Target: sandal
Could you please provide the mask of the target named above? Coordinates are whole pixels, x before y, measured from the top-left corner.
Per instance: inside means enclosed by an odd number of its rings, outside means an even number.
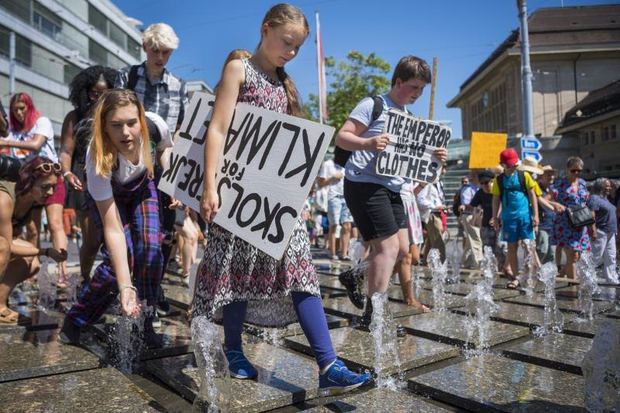
[[[509,289],[518,289],[520,285],[520,284],[519,280],[515,278],[515,279],[510,280],[506,285],[506,288]]]
[[[17,322],[19,318],[19,313],[18,313],[14,311],[9,308],[7,308],[1,312],[0,313],[0,324],[17,324]]]

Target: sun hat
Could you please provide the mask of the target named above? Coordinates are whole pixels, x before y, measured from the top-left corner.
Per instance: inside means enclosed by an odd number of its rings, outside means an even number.
[[[518,168],[518,169],[522,171],[526,171],[535,174],[540,175],[544,173],[543,169],[539,167],[537,162],[534,158],[530,157],[525,157],[522,161]]]

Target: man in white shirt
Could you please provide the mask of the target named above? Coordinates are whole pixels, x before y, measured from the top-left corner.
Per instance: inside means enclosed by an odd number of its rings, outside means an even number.
[[[442,182],[439,181],[433,184],[425,185],[423,189],[419,192],[416,198],[423,225],[426,231],[423,252],[425,260],[430,249],[435,248],[439,250],[442,262],[445,261],[445,244],[442,236],[443,232],[443,224],[441,218],[441,213],[446,210],[445,199]],[[445,164],[442,170],[442,178],[446,171]]]
[[[328,159],[322,165],[317,182],[320,187],[328,186],[328,213],[329,231],[327,239],[330,255],[332,259],[339,259],[338,255],[336,255],[336,232],[339,225],[341,225],[339,251],[340,249],[340,258],[344,260],[349,260],[348,253],[348,247],[353,219],[344,199],[344,168],[334,163],[333,159]]]

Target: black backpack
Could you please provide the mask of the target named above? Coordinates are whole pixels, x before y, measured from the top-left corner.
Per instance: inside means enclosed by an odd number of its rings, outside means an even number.
[[[347,150],[343,149],[336,145],[334,152],[334,163],[344,168],[352,152]],[[373,96],[373,108],[371,117],[371,121],[369,125],[376,121],[383,111],[383,98],[380,96]]]

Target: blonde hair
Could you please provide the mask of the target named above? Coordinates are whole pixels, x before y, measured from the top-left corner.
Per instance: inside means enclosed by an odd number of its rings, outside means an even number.
[[[223,73],[228,63],[234,60],[248,59],[248,58],[252,57],[252,53],[245,49],[233,49],[228,55],[223,65],[222,73],[221,77],[223,77]],[[215,86],[214,91],[216,94],[220,84],[221,80]]]
[[[90,143],[90,156],[91,160],[95,165],[95,171],[97,175],[108,178],[117,165],[118,157],[118,151],[105,132],[105,124],[107,115],[120,107],[135,105],[138,111],[138,115],[142,133],[141,152],[141,156],[150,178],[153,178],[153,165],[150,150],[150,141],[145,116],[145,112],[142,105],[134,91],[125,89],[112,89],[103,93],[99,100],[94,112],[94,120],[92,128],[92,139]]]
[[[282,3],[274,6],[266,13],[261,26],[278,27],[287,24],[299,24],[303,26],[306,32],[306,37],[309,33],[309,26],[306,18],[300,9],[290,4]],[[292,79],[285,71],[283,67],[277,67],[276,72],[280,81],[283,83],[287,95],[288,105],[288,110],[291,115],[298,116],[302,115],[301,106],[297,89]]]
[[[143,44],[148,48],[158,48],[177,49],[179,45],[179,39],[172,28],[172,27],[165,23],[156,23],[151,25],[143,32]]]

